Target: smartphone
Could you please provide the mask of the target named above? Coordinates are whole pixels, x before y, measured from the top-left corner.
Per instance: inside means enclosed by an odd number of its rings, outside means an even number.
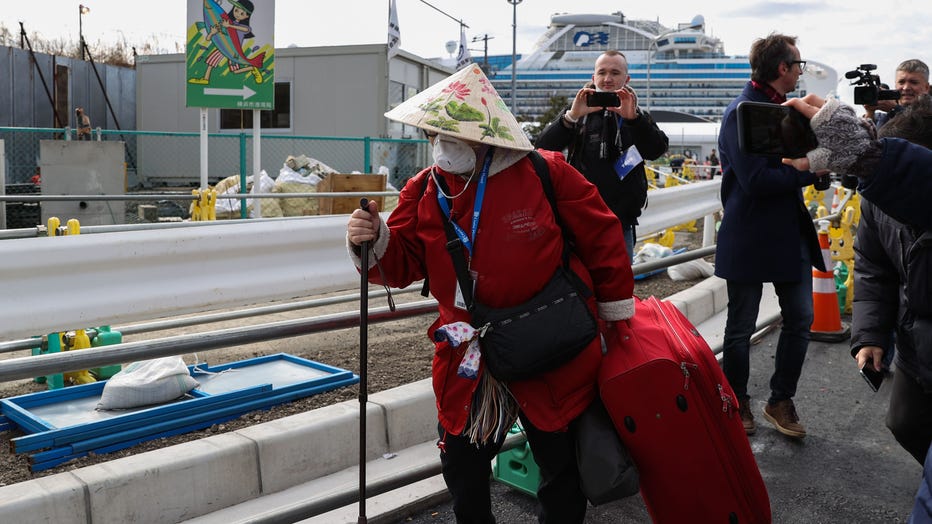
[[[870,387],[874,392],[878,391],[884,379],[883,373],[879,372],[874,369],[872,360],[869,359],[864,366],[860,368],[860,374],[866,380]]]
[[[605,108],[610,107],[619,107],[621,104],[619,96],[615,92],[609,91],[599,92],[590,93],[587,98],[587,106],[592,107],[601,107]]]
[[[745,101],[737,105],[738,139],[740,150],[746,154],[782,158],[800,158],[819,145],[807,119],[793,108],[779,104]]]

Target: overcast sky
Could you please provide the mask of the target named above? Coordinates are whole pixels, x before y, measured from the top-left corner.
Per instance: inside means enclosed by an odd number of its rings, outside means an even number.
[[[527,53],[548,24],[551,15],[558,12],[609,14],[620,9],[628,19],[655,19],[669,28],[690,21],[695,15],[704,15],[707,32],[723,39],[727,53],[746,55],[753,40],[774,31],[798,36],[802,58],[820,61],[836,69],[842,82],[838,90],[843,99],[851,100],[844,73],[863,63],[876,63],[882,80],[891,84],[897,63],[910,57],[932,62],[932,15],[913,1],[889,0],[881,3],[844,0],[822,1],[756,1],[752,2],[667,0],[663,2],[612,2],[605,0],[523,0],[517,7],[517,53]],[[137,0],[4,0],[2,23],[16,35],[22,21],[28,34],[36,32],[47,38],[77,39],[80,3],[91,9],[83,18],[83,30],[88,43],[125,41],[131,46],[154,41],[164,50],[183,49],[188,0],[141,1]],[[513,6],[506,0],[427,0],[396,0],[401,31],[401,49],[426,57],[446,56],[445,42],[459,39],[459,23],[438,11],[443,11],[467,25],[467,39],[488,35],[489,54],[511,54]],[[275,0],[275,47],[385,43],[389,0]],[[470,45],[474,59],[482,56],[482,41]],[[270,0],[253,0],[257,10]]]

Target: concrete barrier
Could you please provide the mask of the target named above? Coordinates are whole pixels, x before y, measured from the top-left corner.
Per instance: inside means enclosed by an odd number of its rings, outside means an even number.
[[[0,487],[0,514],[5,522],[88,523],[123,523],[128,522],[171,523],[193,518],[310,481],[358,465],[358,401],[352,400],[239,430],[12,485]],[[421,381],[371,395],[367,408],[367,458],[372,459],[436,439],[436,408],[429,378]]]

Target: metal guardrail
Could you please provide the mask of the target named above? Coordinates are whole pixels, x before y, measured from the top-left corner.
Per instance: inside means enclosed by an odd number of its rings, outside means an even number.
[[[94,326],[119,324],[302,297],[355,288],[358,274],[349,262],[345,246],[345,215],[280,218],[213,223],[209,226],[117,231],[104,234],[84,234],[51,238],[17,238],[0,243],[0,295],[18,299],[0,301],[0,339],[7,340]],[[652,191],[650,206],[641,219],[640,232],[649,233],[718,210],[718,180]]]
[[[176,355],[191,352],[201,352],[213,349],[290,337],[330,330],[358,326],[359,312],[347,312],[296,320],[267,323],[249,326],[100,347],[92,351],[79,351],[48,354],[0,361],[0,382],[151,358]],[[125,334],[194,325],[255,315],[358,300],[358,295],[345,295],[337,297],[199,316],[195,318],[160,321],[117,329]],[[435,312],[437,301],[430,299],[399,305],[394,313],[385,308],[370,309],[368,317],[370,324]],[[714,254],[715,246],[707,247],[633,266],[633,274],[640,274]],[[37,338],[1,343],[0,352],[30,349],[38,344]],[[373,291],[369,296],[383,296],[385,292]],[[404,292],[417,291],[408,287]]]
[[[41,238],[28,238],[3,241],[0,245],[0,296],[18,298],[0,301],[0,339],[12,339],[93,326],[117,324],[317,295],[356,287],[359,275],[348,258],[345,246],[346,216],[334,215],[294,219],[241,221],[204,227],[178,228]]]

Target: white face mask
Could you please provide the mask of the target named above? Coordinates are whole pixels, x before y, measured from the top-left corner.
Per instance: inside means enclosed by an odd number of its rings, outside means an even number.
[[[461,174],[473,171],[476,164],[476,157],[472,148],[465,142],[456,138],[442,135],[438,135],[434,143],[432,153],[434,161],[438,167],[450,173]]]

